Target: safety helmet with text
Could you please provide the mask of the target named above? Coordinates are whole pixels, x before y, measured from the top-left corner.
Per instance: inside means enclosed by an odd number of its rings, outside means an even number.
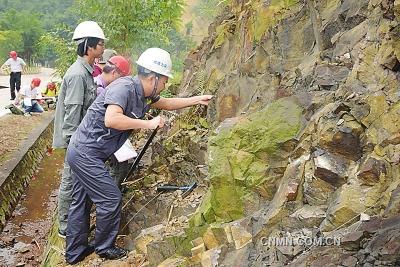
[[[172,63],[170,55],[168,52],[162,49],[158,48],[149,48],[142,53],[137,61],[136,60],[137,65],[156,73],[162,75],[166,76],[170,78],[173,78],[172,73]]]
[[[79,24],[75,29],[72,40],[78,40],[84,38],[93,37],[98,38],[104,40],[106,40],[103,30],[101,28],[96,22],[92,21],[84,21]]]
[[[109,59],[109,62],[113,64],[120,72],[123,76],[126,76],[130,74],[131,70],[129,61],[122,56],[114,56]]]
[[[10,57],[11,58],[15,58],[13,59],[17,58],[17,52],[15,51],[10,51],[9,55]]]
[[[34,86],[35,87],[36,87],[40,86],[41,80],[38,78],[33,78],[31,82]]]

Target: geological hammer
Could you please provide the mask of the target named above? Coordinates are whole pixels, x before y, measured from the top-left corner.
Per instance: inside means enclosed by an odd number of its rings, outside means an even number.
[[[170,184],[162,185],[157,187],[157,192],[169,192],[179,190],[183,191],[182,198],[183,198],[190,194],[191,191],[197,187],[197,182],[193,182],[192,184],[186,186],[168,185]]]

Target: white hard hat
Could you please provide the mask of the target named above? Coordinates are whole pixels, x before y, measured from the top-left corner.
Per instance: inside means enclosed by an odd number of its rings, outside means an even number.
[[[138,65],[156,73],[172,78],[172,63],[170,55],[168,52],[162,49],[158,48],[149,48],[142,53],[137,61],[136,60],[137,65]]]
[[[103,31],[99,25],[96,22],[92,21],[84,21],[79,24],[76,28],[74,32],[72,40],[76,40],[89,37],[93,37],[101,39],[106,40]]]

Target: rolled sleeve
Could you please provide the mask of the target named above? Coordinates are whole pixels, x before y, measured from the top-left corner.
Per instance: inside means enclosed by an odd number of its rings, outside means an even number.
[[[105,95],[104,106],[106,107],[111,104],[112,105],[116,105],[120,106],[123,110],[125,112],[127,108],[128,104],[129,93],[128,89],[124,86],[123,85],[120,89],[118,86],[108,87]]]

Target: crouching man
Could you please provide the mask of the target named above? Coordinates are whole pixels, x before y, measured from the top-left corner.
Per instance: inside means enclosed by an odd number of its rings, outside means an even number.
[[[117,79],[108,86],[106,92],[99,95],[90,107],[82,122],[72,137],[67,149],[67,160],[73,172],[73,200],[69,210],[66,241],[66,259],[68,263],[77,263],[95,250],[100,257],[107,259],[118,259],[127,255],[127,251],[115,245],[116,239],[120,224],[121,206],[122,195],[116,183],[109,173],[105,165],[105,161],[122,146],[127,139],[132,129],[153,129],[164,126],[164,119],[159,116],[149,120],[142,119],[150,107],[169,110],[179,109],[198,104],[207,105],[211,99],[212,95],[204,95],[187,98],[163,98],[159,95],[171,76],[172,65],[169,53],[159,48],[150,48],[141,54],[137,62],[138,75],[134,77],[125,77]],[[96,227],[94,247],[88,244],[90,216],[90,210],[93,203],[96,203]]]
[[[31,112],[42,113],[44,110],[40,104],[38,99],[39,97],[40,100],[41,96],[38,91],[38,87],[40,86],[41,80],[38,78],[33,78],[29,86],[24,86],[20,92],[20,95],[22,103],[22,107],[23,107],[25,112],[24,116],[31,116]]]

